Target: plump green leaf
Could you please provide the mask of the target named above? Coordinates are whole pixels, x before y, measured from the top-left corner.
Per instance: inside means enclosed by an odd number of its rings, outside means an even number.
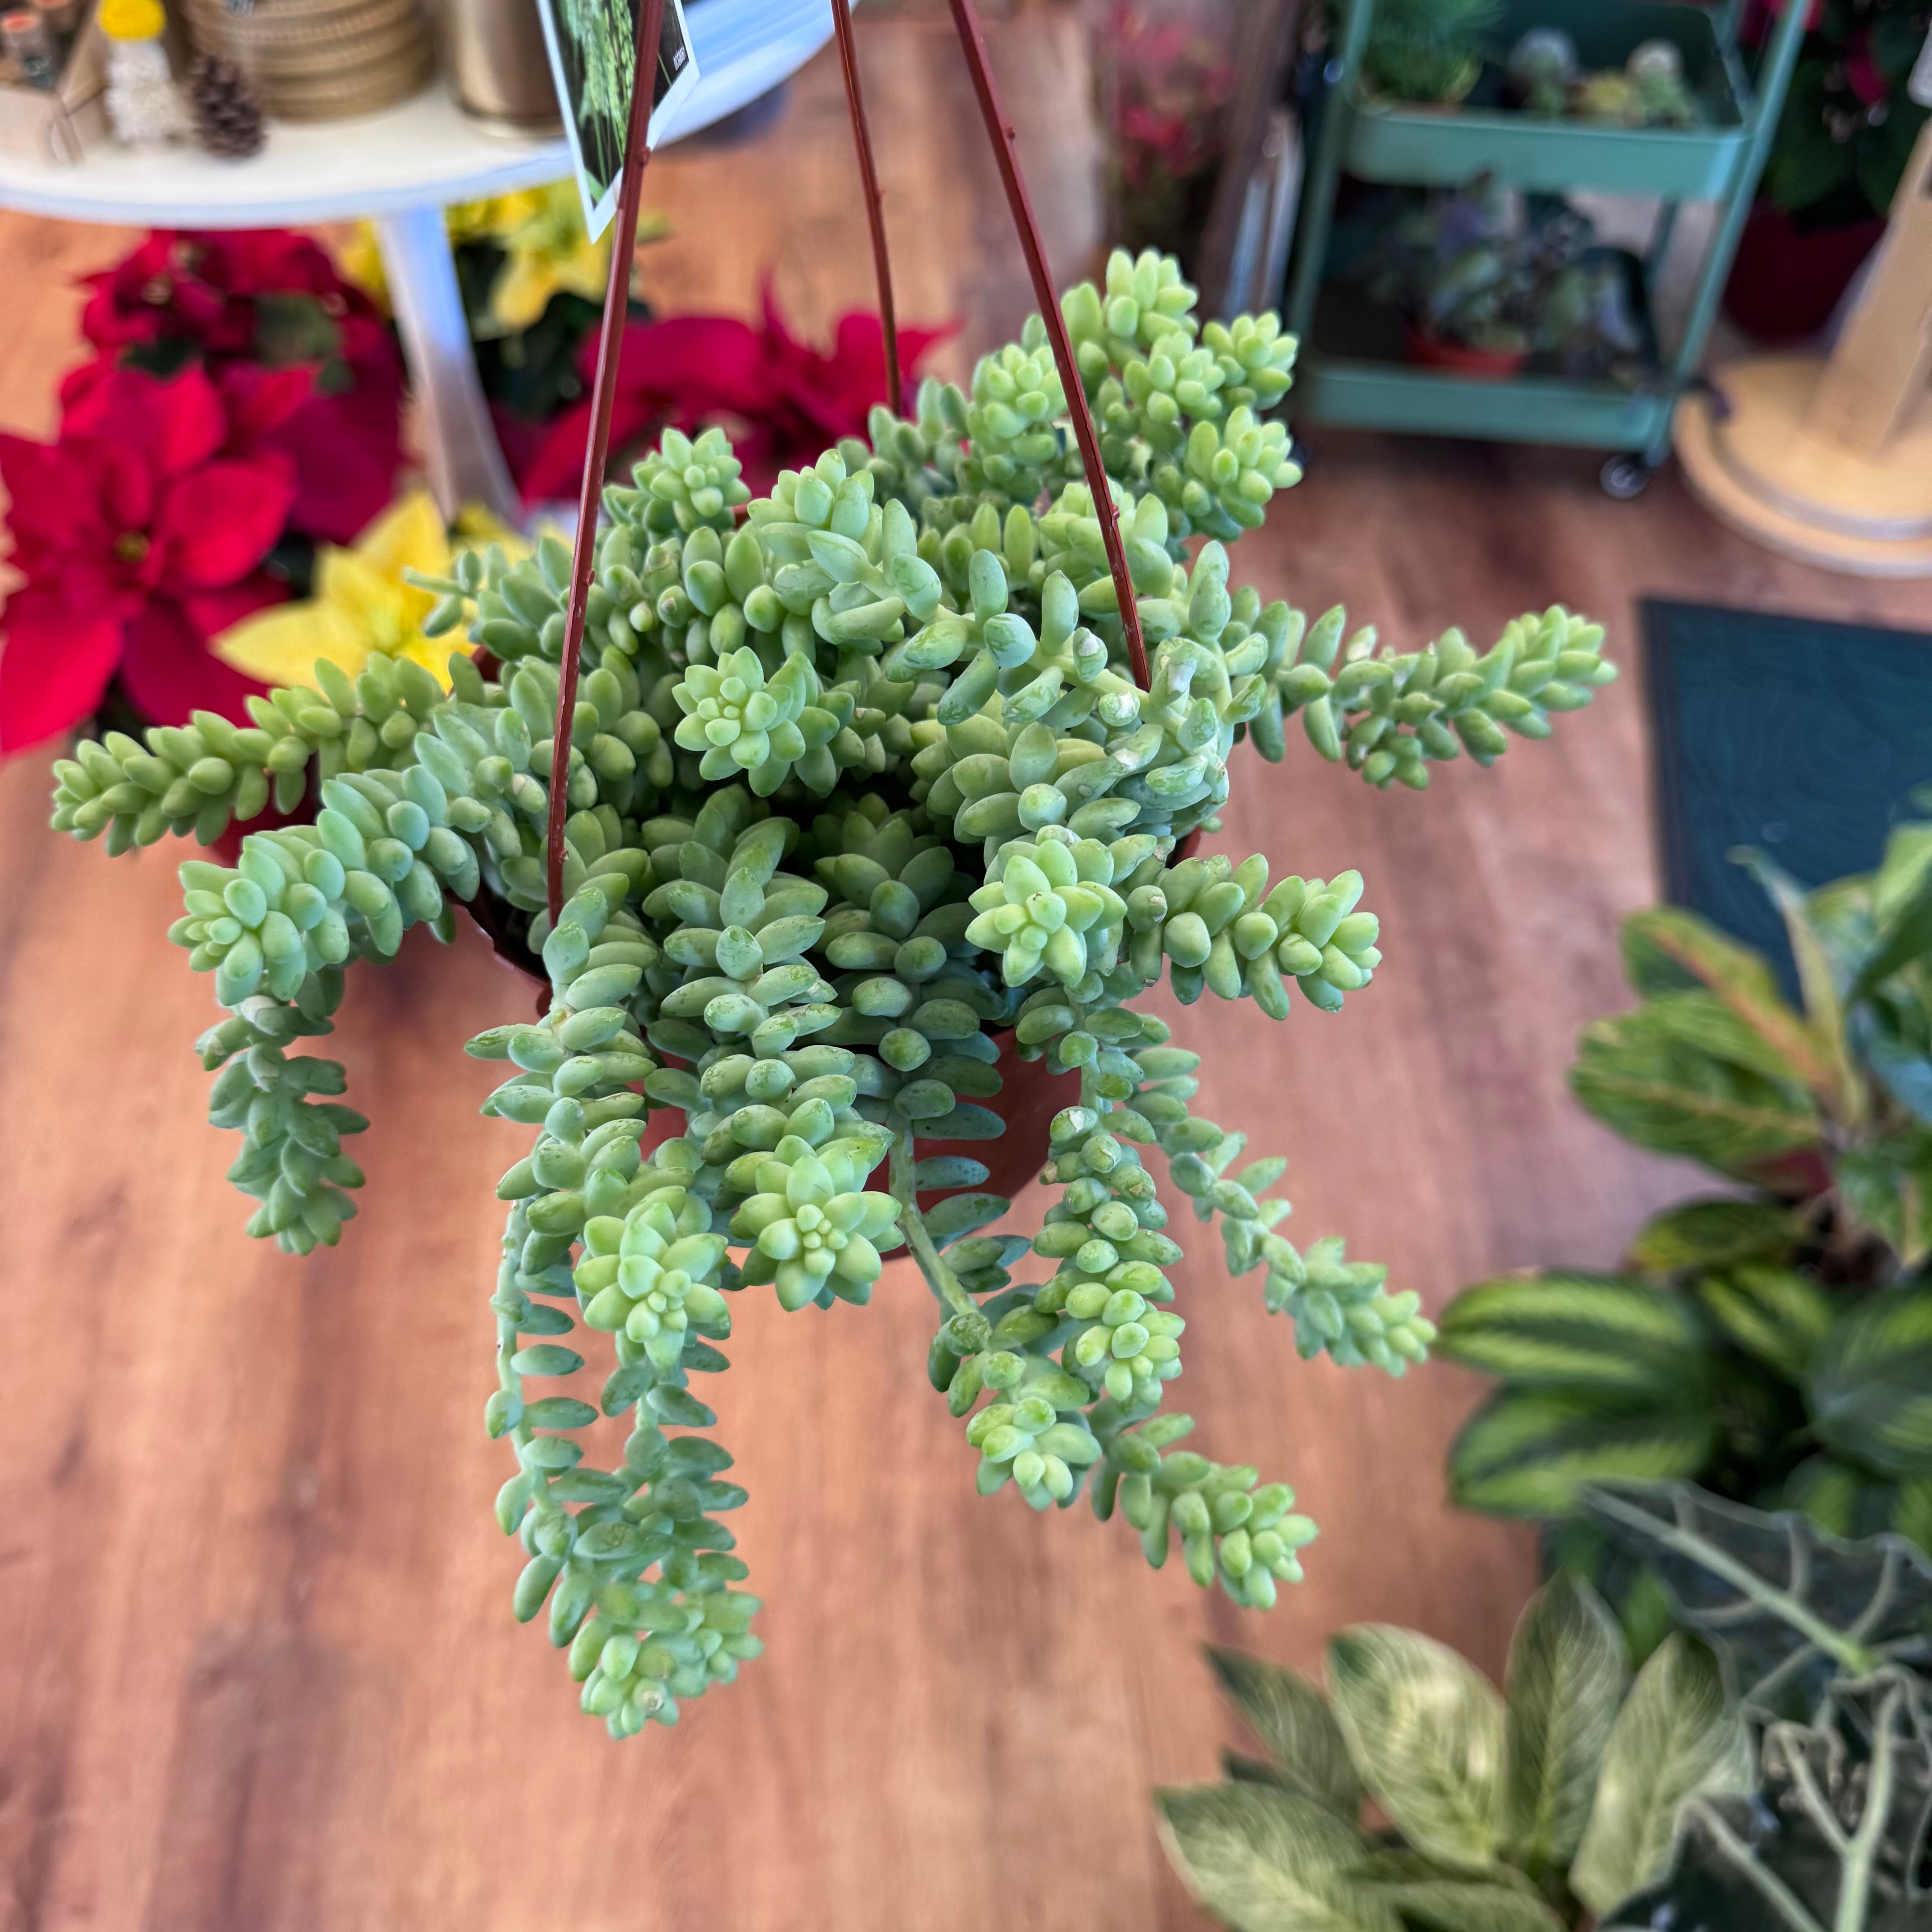
[[[1362,1790],[1342,1732],[1321,1690],[1297,1672],[1242,1652],[1210,1647],[1208,1654],[1217,1677],[1246,1721],[1271,1753],[1276,1780],[1353,1822],[1358,1815]]]
[[[1796,1082],[1774,1080],[1687,1044],[1657,1011],[1662,1002],[1654,1001],[1636,1012],[1595,1022],[1583,1030],[1569,1082],[1580,1104],[1625,1138],[1656,1151],[1696,1159],[1720,1172],[1749,1178],[1764,1161],[1816,1144],[1820,1129],[1815,1108]],[[1703,999],[1697,994],[1669,996],[1681,1001]]]
[[[1479,1875],[1455,1870],[1410,1851],[1382,1851],[1370,1855],[1354,1874],[1365,1888],[1398,1910],[1406,1924],[1424,1932],[1562,1932],[1563,1922],[1517,1871],[1503,1865]]]
[[[1900,1287],[1875,1294],[1846,1310],[1830,1330],[1812,1362],[1804,1391],[1819,1438],[1846,1456],[1892,1476],[1932,1474],[1932,1289]]]
[[[1231,1783],[1160,1790],[1154,1798],[1162,1843],[1185,1884],[1202,1905],[1238,1932],[1402,1932],[1395,1912],[1347,1876],[1365,1850],[1360,1834],[1322,1805],[1296,1794],[1258,1784]]]
[[[1719,1422],[1707,1406],[1665,1399],[1636,1404],[1585,1391],[1505,1389],[1495,1391],[1464,1424],[1451,1449],[1448,1468],[1451,1496],[1460,1506],[1496,1514],[1542,1518],[1564,1516],[1574,1510],[1585,1485],[1620,1480],[1656,1480],[1693,1475],[1705,1468],[1719,1442]]]
[[[1624,1689],[1626,1666],[1622,1628],[1594,1589],[1574,1573],[1564,1572],[1541,1588],[1526,1609],[1513,1638],[1506,1669],[1506,1798],[1508,1842],[1511,1851],[1532,1868],[1559,1864],[1570,1858],[1582,1837],[1603,1758]]]
[[[1519,1385],[1594,1390],[1640,1397],[1666,1394],[1681,1397],[1696,1383],[1707,1340],[1696,1311],[1678,1298],[1629,1278],[1554,1271],[1532,1276],[1501,1277],[1472,1286],[1454,1298],[1439,1320],[1438,1348],[1449,1358]]]
[[[1660,1274],[1702,1267],[1720,1267],[1747,1261],[1781,1259],[1799,1232],[1797,1217],[1787,1208],[1761,1201],[1720,1198],[1687,1202],[1653,1217],[1630,1245],[1630,1260],[1640,1268]]]
[[[1503,1701],[1486,1678],[1457,1653],[1418,1633],[1385,1625],[1361,1625],[1338,1633],[1328,1646],[1328,1674],[1332,1707],[1366,1788],[1415,1848],[1456,1866],[1481,1868],[1493,1862],[1503,1835]]]
[[[1612,1730],[1584,1837],[1570,1868],[1570,1888],[1598,1915],[1607,1914],[1624,1897],[1660,1877],[1668,1864],[1680,1811],[1686,1799],[1700,1792],[1741,1792],[1749,1788],[1754,1768],[1748,1735],[1741,1715],[1727,1706],[1717,1664],[1708,1648],[1682,1632],[1672,1632],[1640,1670]]]
[[[1802,1378],[1838,1312],[1832,1298],[1813,1278],[1789,1268],[1763,1264],[1747,1264],[1702,1275],[1694,1285],[1694,1293],[1732,1341],[1748,1354],[1794,1383]]]
[[[1718,1653],[1734,1698],[1766,1716],[1809,1714],[1834,1673],[1864,1676],[1889,1661],[1932,1665],[1932,1558],[1894,1535],[1848,1543],[1825,1534],[1797,1514],[1772,1515],[1724,1502],[1682,1483],[1606,1485],[1592,1489],[1583,1499],[1592,1516],[1634,1556],[1654,1564],[1671,1594],[1680,1622],[1702,1634]]]
[[[1829,1091],[1830,1070],[1816,1029],[1784,1000],[1771,968],[1762,956],[1735,941],[1696,915],[1677,908],[1658,906],[1632,915],[1624,927],[1627,962],[1638,951],[1653,960],[1668,960],[1712,994],[1799,1080],[1816,1093]]]

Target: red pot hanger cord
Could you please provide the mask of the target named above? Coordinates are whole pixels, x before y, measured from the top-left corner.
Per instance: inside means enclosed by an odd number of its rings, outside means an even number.
[[[553,927],[561,911],[568,776],[580,655],[622,336],[626,322],[647,146],[646,136],[658,64],[664,0],[641,0],[632,99],[616,210],[593,393],[592,421],[580,492],[564,635],[560,661],[560,686],[547,816],[547,904]]]
[[[553,923],[561,910],[562,865],[568,769],[586,610],[640,206],[647,125],[664,0],[643,0],[632,104],[602,324],[560,670],[559,704],[553,749],[547,848],[548,907]],[[1144,691],[1151,686],[1148,663],[1113,498],[1100,454],[1096,428],[1050,275],[1036,218],[1018,164],[1015,131],[1004,116],[972,0],[949,1],[1065,394],[1106,552],[1135,682]],[[904,413],[890,274],[881,203],[851,34],[849,0],[831,0],[875,261],[891,405],[896,416]]]
[[[880,189],[862,91],[850,17],[850,0],[832,0],[832,9],[858,164],[864,191],[877,280],[890,406],[895,417],[906,414],[897,335],[892,279]]]
[[[1150,688],[1150,671],[1116,510],[1100,450],[1096,428],[1045,257],[1042,240],[1018,163],[1015,130],[1005,117],[989,65],[982,34],[971,0],[950,0],[952,14],[966,58],[1068,404],[1096,513],[1100,524],[1135,682],[1144,691]]]

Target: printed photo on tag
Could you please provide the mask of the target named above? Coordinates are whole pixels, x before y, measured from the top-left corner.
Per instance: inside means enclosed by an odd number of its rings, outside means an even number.
[[[614,215],[632,107],[641,0],[537,0],[590,236],[600,236]],[[667,105],[682,98],[698,81],[698,69],[680,0],[664,0],[646,146],[654,146]]]

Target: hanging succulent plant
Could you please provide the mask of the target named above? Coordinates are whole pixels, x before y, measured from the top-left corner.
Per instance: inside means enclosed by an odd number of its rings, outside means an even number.
[[[233,869],[192,862],[176,937],[231,1012],[202,1042],[218,1121],[243,1132],[235,1180],[261,1202],[249,1226],[298,1253],[337,1238],[358,1185],[340,1066],[286,1049],[327,1030],[349,962],[390,958],[411,923],[449,934],[458,901],[526,930],[550,1009],[470,1043],[508,1072],[485,1111],[538,1132],[499,1186],[508,1210],[494,1312],[500,1379],[488,1421],[518,1454],[497,1515],[527,1552],[515,1607],[568,1647],[584,1706],[626,1736],[735,1671],[758,1648],[724,1513],[744,1501],[691,1378],[721,1370],[737,1294],[768,1282],[784,1308],[867,1300],[888,1248],[904,1243],[940,1304],[927,1370],[978,1454],[980,1490],[1126,1516],[1157,1566],[1176,1537],[1195,1580],[1265,1608],[1315,1531],[1286,1486],[1174,1446],[1192,1424],[1160,1407],[1181,1364],[1170,1269],[1180,1260],[1151,1156],[1293,1324],[1299,1352],[1401,1373],[1432,1336],[1417,1301],[1328,1240],[1301,1252],[1274,1230],[1288,1206],[1264,1195],[1284,1166],[1191,1110],[1196,1061],[1136,1000],[1166,974],[1178,994],[1334,1010],[1380,962],[1360,876],[1275,878],[1265,857],[1180,856],[1178,842],[1216,826],[1238,740],[1279,759],[1294,715],[1317,752],[1385,788],[1465,748],[1484,764],[1612,678],[1597,628],[1559,609],[1519,620],[1483,655],[1454,632],[1406,656],[1230,584],[1226,548],[1298,474],[1275,422],[1294,349],[1271,316],[1199,326],[1174,264],[1148,254],[1065,298],[1079,370],[1103,430],[1151,674],[1134,682],[1114,584],[1038,317],[960,389],[924,384],[911,421],[874,411],[869,444],[850,440],[752,501],[724,436],[667,435],[628,487],[607,490],[565,785],[564,900],[550,918],[544,866],[569,555],[553,539],[525,560],[464,554],[427,628],[470,627],[446,695],[418,665],[384,663],[258,704],[249,728],[203,716],[184,730],[89,745],[59,768],[56,824],[119,850],[191,828],[202,838],[321,777],[315,824],[250,836]],[[1042,1060],[1070,1089],[1037,1157],[1056,1196],[1037,1240],[983,1232],[1006,1210],[982,1162],[920,1144],[995,1142],[1005,1069]],[[610,1334],[616,1361],[596,1404],[562,1392],[585,1368],[578,1324]],[[634,1423],[614,1467],[585,1460],[598,1412]],[[1009,1272],[1030,1247],[1052,1272],[1023,1286]]]

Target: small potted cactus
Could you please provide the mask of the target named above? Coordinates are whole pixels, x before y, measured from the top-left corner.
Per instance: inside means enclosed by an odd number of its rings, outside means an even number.
[[[890,413],[753,500],[722,434],[670,435],[604,502],[566,772],[553,758],[568,555],[553,540],[523,560],[467,553],[440,582],[430,629],[468,633],[438,680],[406,662],[257,704],[255,722],[106,739],[59,766],[56,824],[118,849],[190,830],[212,839],[237,811],[324,772],[315,823],[250,833],[234,867],[190,860],[176,937],[229,1012],[202,1042],[216,1124],[238,1130],[251,1231],[298,1254],[338,1238],[359,1184],[340,1067],[292,1049],[328,1030],[350,963],[389,958],[411,924],[448,936],[465,904],[545,988],[542,1017],[508,1022],[469,1042],[506,1075],[485,1108],[526,1136],[507,1172],[488,1427],[514,1454],[496,1515],[524,1552],[514,1606],[566,1649],[584,1708],[626,1736],[735,1672],[759,1647],[725,1514],[744,1502],[694,1381],[717,1370],[744,1291],[768,1284],[784,1310],[865,1303],[892,1247],[909,1250],[938,1304],[927,1371],[975,1451],[980,1490],[1125,1516],[1157,1565],[1175,1540],[1196,1582],[1266,1608],[1315,1531],[1285,1485],[1178,1446],[1192,1424],[1162,1409],[1184,1329],[1167,1271],[1180,1257],[1156,1166],[1291,1323],[1299,1352],[1401,1373],[1432,1336],[1416,1300],[1329,1240],[1299,1250],[1278,1232],[1280,1159],[1248,1160],[1242,1138],[1192,1112],[1196,1061],[1141,998],[1164,976],[1183,1000],[1250,999],[1269,1018],[1338,1008],[1381,960],[1358,875],[1310,879],[1182,843],[1216,830],[1242,741],[1278,759],[1294,719],[1314,750],[1382,787],[1426,785],[1430,762],[1467,752],[1484,765],[1610,679],[1598,628],[1560,609],[1516,620],[1482,654],[1454,631],[1406,656],[1230,582],[1228,548],[1298,475],[1278,421],[1294,348],[1271,316],[1203,324],[1172,260],[1120,255],[1063,304],[1124,531],[1148,668],[1136,665],[1041,319],[976,367],[969,392],[926,382],[910,420]],[[988,1184],[1002,1141],[1053,1192],[1037,1239],[994,1232],[1009,1202]],[[565,849],[560,912],[547,910],[544,844],[560,777]],[[1059,1088],[1030,1132],[1013,1092],[1029,1081]]]

